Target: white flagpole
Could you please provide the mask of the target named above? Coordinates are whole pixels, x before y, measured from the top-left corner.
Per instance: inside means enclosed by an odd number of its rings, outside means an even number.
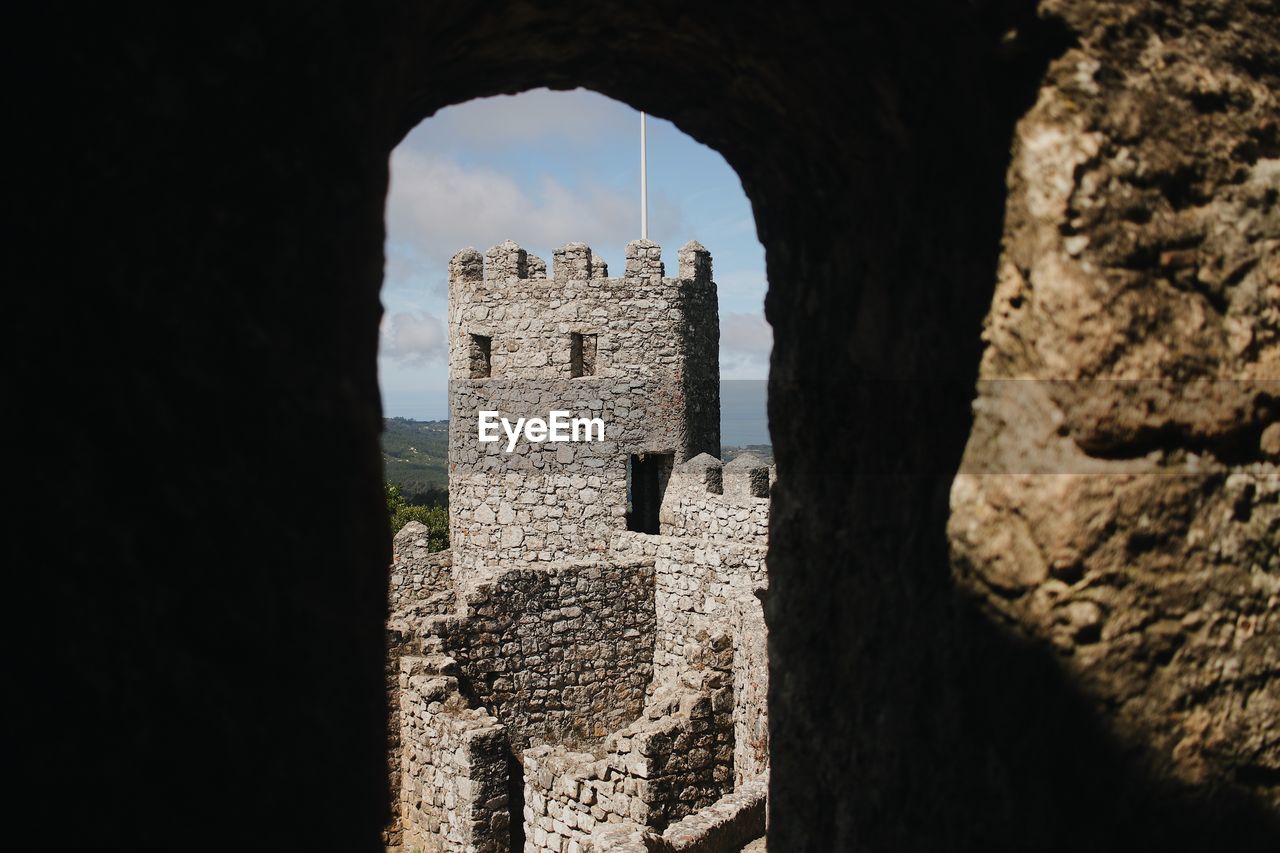
[[[647,158],[646,117],[645,112],[640,112],[640,191],[641,217],[641,238],[648,240],[647,190]]]

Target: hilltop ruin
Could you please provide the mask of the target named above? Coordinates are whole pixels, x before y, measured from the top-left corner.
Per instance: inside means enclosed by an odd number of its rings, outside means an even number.
[[[678,276],[666,277],[656,243],[628,243],[625,275],[613,278],[587,246],[573,243],[555,253],[553,269],[513,243],[457,253],[449,267],[450,551],[428,555],[415,525],[398,533],[392,574],[388,683],[391,700],[391,778],[397,815],[388,842],[429,851],[565,851],[670,849],[683,851],[734,849],[763,833],[768,761],[763,605],[771,468],[749,453],[723,465],[714,455],[719,447],[717,302],[709,252],[694,242],[680,249]],[[556,410],[606,423],[604,441],[505,444],[478,440],[480,411],[516,419]]]

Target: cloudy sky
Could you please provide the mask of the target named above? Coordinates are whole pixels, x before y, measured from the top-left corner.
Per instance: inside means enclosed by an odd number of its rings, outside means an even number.
[[[587,242],[616,275],[622,271],[625,243],[639,237],[638,113],[626,105],[588,91],[539,91],[479,100],[443,110],[417,127],[393,153],[387,215],[388,236],[379,371],[386,415],[430,419],[445,417],[447,265],[452,254],[468,245],[482,251],[508,238],[550,262],[552,249],[569,242]],[[675,272],[677,248],[693,238],[710,248],[720,299],[722,379],[766,379],[771,333],[763,317],[764,255],[739,178],[718,153],[691,139],[666,121],[648,118],[650,237],[662,245],[667,271]]]

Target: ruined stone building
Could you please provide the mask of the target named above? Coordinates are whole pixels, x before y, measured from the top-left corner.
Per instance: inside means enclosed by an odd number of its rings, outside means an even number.
[[[717,300],[709,253],[695,242],[680,249],[678,276],[665,278],[660,248],[649,240],[628,243],[624,275],[610,278],[603,262],[581,243],[556,251],[550,276],[545,263],[509,241],[481,254],[468,248],[451,261],[449,290],[450,552],[427,555],[420,527],[409,525],[397,535],[391,581],[390,697],[391,779],[397,810],[389,842],[426,851],[542,851],[637,850],[730,851],[763,834],[768,763],[763,611],[771,468],[750,454],[720,463]],[[481,442],[478,423],[481,411],[496,412],[510,422],[559,412],[604,423],[601,440]]]
[[[377,365],[390,154],[413,127],[448,106],[495,94],[581,86],[661,117],[721,154],[741,178],[767,258],[771,437],[778,470],[768,505],[768,844],[777,852],[1272,850],[1280,833],[1280,21],[1274,0],[1074,0],[735,4],[562,2],[495,5],[326,1],[295,15],[272,3],[252,7],[8,4],[7,106],[14,119],[7,230],[10,459],[6,602],[35,624],[8,618],[6,751],[13,830],[125,849],[378,851],[388,822],[387,537]],[[610,407],[613,425],[652,424],[654,444],[576,446],[570,473],[551,444],[517,452],[514,493],[579,509],[581,539],[567,541],[534,502],[490,502],[492,449],[461,445],[457,566],[398,567],[406,702],[423,710],[392,738],[459,745],[444,801],[469,832],[531,813],[598,793],[587,773],[553,771],[614,748],[615,774],[643,770],[664,739],[610,738],[654,712],[678,729],[684,711],[662,714],[665,673],[702,674],[701,696],[725,689],[723,646],[749,584],[700,587],[696,567],[733,577],[739,539],[626,531],[619,484],[632,455],[672,464],[661,517],[711,438],[681,423],[688,352],[673,348],[659,378],[632,369],[602,300],[575,318],[527,256],[525,300],[543,299],[565,328],[511,352],[502,308],[469,301],[454,334],[489,338],[490,379],[454,378],[468,395],[503,394],[503,370],[565,372],[517,408],[542,417],[557,388],[591,388],[567,408]],[[564,637],[589,608],[564,602],[571,577],[614,623],[617,639],[570,667]],[[721,470],[723,495],[704,489],[708,522],[763,517],[764,498],[734,496],[734,471]],[[662,815],[661,786],[637,774],[621,778],[628,813]],[[655,325],[681,322],[680,286],[649,280]],[[562,286],[609,295],[592,262]],[[717,615],[690,637],[671,616],[708,609]],[[473,255],[455,289],[491,289]],[[420,812],[426,826],[440,788],[424,778]],[[528,513],[518,543],[498,519]],[[518,647],[524,670],[498,669]],[[520,275],[520,253],[494,261]],[[550,690],[567,673],[586,683]]]

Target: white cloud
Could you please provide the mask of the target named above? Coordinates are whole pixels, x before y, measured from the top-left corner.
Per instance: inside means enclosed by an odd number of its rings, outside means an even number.
[[[772,343],[772,329],[760,314],[734,313],[722,313],[720,320],[720,363],[722,379],[767,379]]]
[[[445,143],[459,142],[469,146],[501,147],[541,140],[553,139],[581,146],[588,146],[611,134],[633,132],[638,129],[636,113],[626,105],[594,92],[579,89],[568,92],[537,89],[514,96],[503,95],[470,101],[460,106],[446,108],[429,120],[431,137]]]
[[[749,313],[758,313],[762,311],[768,285],[764,270],[740,270],[724,272],[716,271],[713,266],[714,277],[716,282],[721,309],[726,313],[738,312]]]
[[[387,212],[388,232],[380,370],[384,387],[410,388],[443,383],[447,344],[442,322],[447,294],[447,262],[454,253],[468,245],[482,250],[510,238],[550,263],[550,250],[571,241],[586,241],[620,275],[625,243],[639,236],[638,192],[619,182],[633,183],[636,112],[596,93],[538,90],[515,97],[499,96],[445,109],[404,141],[393,153]],[[762,251],[751,234],[754,228],[735,176],[708,184],[712,171],[688,173],[689,141],[672,138],[662,156],[676,155],[675,170],[666,170],[667,184],[650,182],[651,237],[664,246],[668,271],[673,275],[677,246],[695,235],[720,253],[716,271],[722,314],[721,374],[725,379],[767,377],[772,334],[760,314],[765,288]],[[651,123],[651,157],[665,127]],[[749,247],[734,253],[741,230]]]
[[[411,366],[422,366],[434,361],[444,362],[447,352],[447,341],[442,323],[438,317],[428,312],[400,312],[384,318],[381,329],[380,356]]]
[[[401,147],[393,153],[391,187],[388,202],[389,282],[392,274],[433,278],[455,252],[469,245],[482,251],[508,238],[544,256],[548,250],[572,241],[586,242],[607,258],[620,262],[623,245],[635,237],[638,216],[634,194],[597,186],[570,187],[546,175],[535,193],[526,192],[512,176],[490,168],[467,168],[437,152]],[[663,232],[676,232],[680,229],[679,210],[672,205],[663,205]]]

